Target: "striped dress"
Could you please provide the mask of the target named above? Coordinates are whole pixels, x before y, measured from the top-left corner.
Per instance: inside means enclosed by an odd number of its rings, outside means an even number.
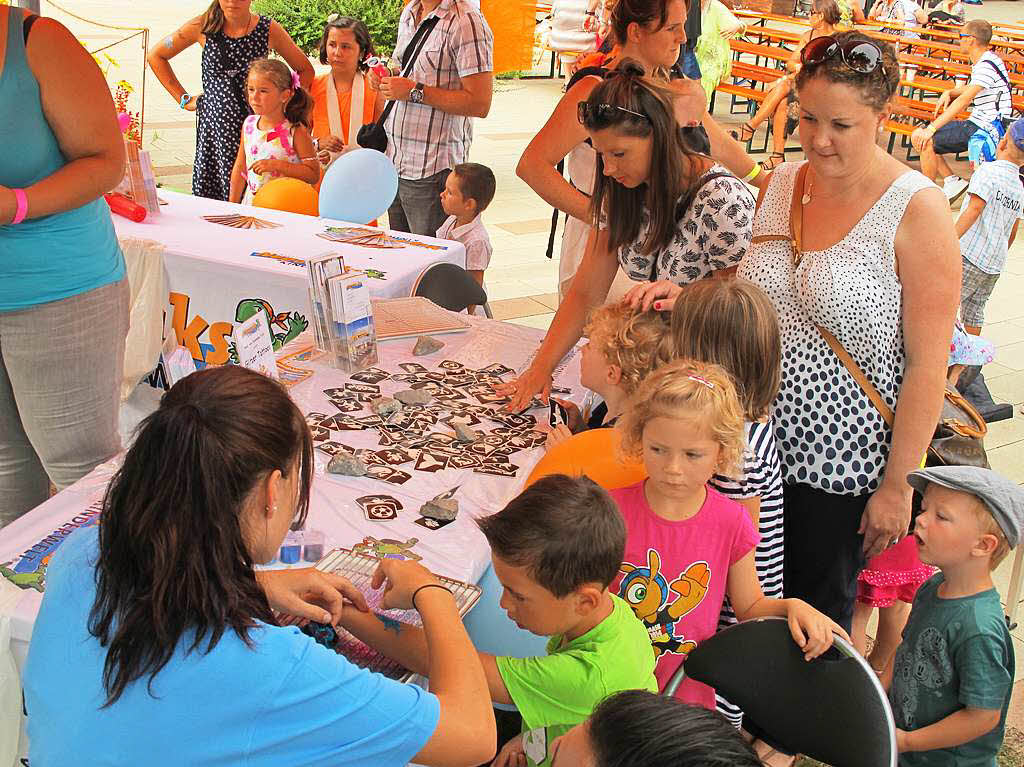
[[[760,498],[760,510],[758,528],[760,539],[755,551],[756,574],[766,597],[783,598],[783,487],[780,461],[776,447],[773,419],[763,422],[747,422],[747,442],[744,454],[743,477],[739,479],[715,475],[710,482],[711,486],[731,499],[738,501],[756,497]],[[742,723],[742,711],[721,696],[716,695],[717,709],[738,728]],[[723,604],[718,630],[737,622],[727,597]]]

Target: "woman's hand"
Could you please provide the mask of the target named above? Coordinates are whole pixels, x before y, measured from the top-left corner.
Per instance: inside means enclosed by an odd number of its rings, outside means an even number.
[[[184,107],[185,110],[189,112],[196,112],[197,110],[199,95],[191,97]]]
[[[532,365],[515,379],[509,382],[496,385],[493,390],[497,393],[510,399],[503,407],[510,412],[518,412],[523,410],[528,406],[534,395],[538,395],[545,404],[548,404],[552,382],[551,373],[540,371]]]
[[[870,558],[875,556],[907,534],[911,516],[912,489],[903,481],[903,487],[896,488],[883,482],[881,486],[873,493],[866,506],[858,532],[864,536],[863,550],[866,557]]]
[[[265,592],[268,602],[273,609],[281,613],[322,623],[339,625],[346,600],[362,612],[368,612],[368,607],[362,593],[346,579],[332,573],[326,573],[313,568],[282,570],[269,570],[257,572],[256,579]]]
[[[825,615],[800,599],[787,599],[787,618],[792,637],[804,653],[805,660],[811,660],[819,656],[832,646],[834,633],[849,641],[849,637],[844,629]]]
[[[345,146],[344,140],[336,136],[332,135],[319,140],[319,149],[331,152],[341,152]]]
[[[522,735],[518,735],[506,743],[491,764],[491,767],[526,767],[527,764]]]
[[[678,296],[682,291],[681,287],[667,280],[662,280],[657,282],[643,283],[632,288],[623,297],[622,302],[626,304],[635,310],[647,311],[652,308],[657,311],[671,311]]]
[[[440,585],[436,577],[423,566],[416,562],[405,560],[383,559],[374,574],[371,584],[372,588],[377,589],[384,585],[385,591],[381,604],[384,609],[415,609],[411,598],[418,588],[427,585]]]
[[[17,203],[13,191],[8,187],[0,185],[0,225],[5,225],[13,221],[17,208]]]

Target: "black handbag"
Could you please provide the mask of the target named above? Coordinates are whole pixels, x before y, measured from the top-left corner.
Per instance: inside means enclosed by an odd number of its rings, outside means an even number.
[[[388,139],[384,126],[395,104],[395,100],[389,100],[377,121],[362,126],[358,131],[356,141],[361,147],[385,152],[388,145]],[[408,77],[417,58],[428,36],[439,21],[439,17],[433,16],[422,23],[407,47],[402,58],[403,71],[401,76]]]

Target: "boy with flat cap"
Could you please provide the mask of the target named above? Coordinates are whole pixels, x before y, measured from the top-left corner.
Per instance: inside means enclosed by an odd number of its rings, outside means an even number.
[[[988,469],[960,466],[921,469],[908,475],[908,483],[923,495],[922,510],[916,521],[914,532],[921,560],[941,570],[919,589],[898,650],[883,677],[895,717],[900,767],[993,767],[1002,740],[1014,673],[1014,650],[991,572],[1019,541],[1024,523],[1024,489]]]

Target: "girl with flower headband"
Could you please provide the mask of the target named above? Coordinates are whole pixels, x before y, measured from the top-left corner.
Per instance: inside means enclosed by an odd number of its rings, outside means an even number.
[[[284,62],[272,59],[258,59],[250,65],[246,88],[248,100],[253,113],[243,123],[240,142],[231,180],[230,201],[251,204],[254,195],[270,180],[282,177],[295,178],[313,185],[319,180],[320,172],[310,133],[312,100],[308,92],[301,87],[298,75],[290,70]]]
[[[196,155],[194,164],[192,188],[195,196],[224,200],[229,199],[232,170],[243,120],[250,114],[246,96],[246,76],[251,62],[274,51],[297,73],[303,86],[308,88],[314,77],[313,66],[279,22],[252,12],[250,0],[213,0],[204,13],[191,19],[154,45],[147,56],[147,62],[156,77],[182,110],[197,113]],[[202,45],[202,92],[191,91],[181,84],[172,67],[171,60],[194,44]]]
[[[625,453],[642,459],[649,478],[635,485],[610,491],[625,520],[627,531],[626,551],[620,578],[611,585],[648,628],[657,662],[656,677],[663,688],[693,647],[716,632],[724,598],[728,596],[738,620],[774,615],[787,617],[793,638],[809,660],[825,652],[832,644],[833,632],[847,636],[840,626],[801,600],[765,598],[756,575],[754,549],[760,539],[745,508],[708,485],[714,475],[735,475],[739,470],[745,442],[744,413],[730,376],[719,365],[679,361],[659,367],[644,380],[618,424]],[[685,701],[713,709],[716,701],[712,688],[687,678],[676,692]]]

